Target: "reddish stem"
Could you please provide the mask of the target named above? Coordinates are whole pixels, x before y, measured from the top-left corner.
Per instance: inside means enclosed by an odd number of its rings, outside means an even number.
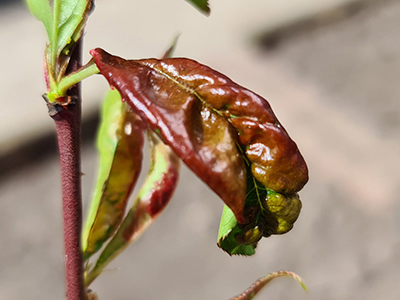
[[[67,105],[53,104],[49,104],[49,113],[55,122],[58,141],[61,167],[62,193],[63,209],[64,231],[65,261],[66,283],[66,294],[68,300],[86,300],[84,283],[83,262],[80,242],[82,223],[81,179],[80,158],[81,134],[81,93],[80,84],[76,84],[67,92],[70,100]],[[67,73],[72,72],[81,66],[81,48],[79,42],[73,52]]]

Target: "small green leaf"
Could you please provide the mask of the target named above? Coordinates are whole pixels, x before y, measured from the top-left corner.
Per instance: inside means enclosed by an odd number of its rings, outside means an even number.
[[[144,125],[134,112],[128,110],[126,104],[122,102],[119,93],[115,90],[109,92],[104,103],[102,117],[102,121],[97,142],[100,155],[100,160],[99,175],[86,226],[84,231],[83,242],[84,255],[86,259],[99,250],[105,241],[111,237],[122,221],[128,199],[140,173],[142,157],[142,148],[144,141]]]
[[[83,29],[83,26],[86,20],[91,4],[91,0],[70,0],[68,1],[61,1],[59,7],[59,17],[57,27],[58,32],[57,39],[57,50],[59,54],[67,45],[77,41]]]
[[[68,55],[70,50],[80,38],[82,34],[92,4],[92,0],[53,0],[53,7],[52,37],[50,40],[50,59],[47,63],[50,65],[50,69],[54,72],[54,77],[59,79],[63,77],[65,70],[65,66],[67,66],[69,59]],[[66,58],[61,56],[62,53],[68,57]]]
[[[53,39],[52,38],[52,27],[53,17],[50,5],[48,0],[26,0],[29,9],[34,16],[44,24],[49,40]]]
[[[219,247],[230,255],[239,255],[250,256],[255,254],[255,250],[257,243],[252,244],[248,245],[242,245],[238,243],[235,237],[243,233],[243,232],[239,227],[239,225],[232,211],[225,204],[221,220],[218,237],[218,242],[217,244]]]
[[[210,8],[208,2],[208,0],[185,0],[190,3],[199,10],[203,13],[207,15],[211,14],[210,13]]]

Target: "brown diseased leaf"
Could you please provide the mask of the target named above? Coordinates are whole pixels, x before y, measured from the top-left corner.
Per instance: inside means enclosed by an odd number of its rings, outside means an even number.
[[[246,198],[246,163],[251,165],[252,175],[268,189],[285,194],[293,194],[300,190],[308,180],[308,172],[305,162],[298,149],[276,117],[267,101],[258,95],[235,83],[222,74],[193,60],[182,58],[134,60],[126,60],[109,54],[101,49],[97,49],[90,51],[101,73],[131,106],[153,131],[157,133],[197,175],[213,189],[233,211],[238,222],[244,223],[243,210]]]

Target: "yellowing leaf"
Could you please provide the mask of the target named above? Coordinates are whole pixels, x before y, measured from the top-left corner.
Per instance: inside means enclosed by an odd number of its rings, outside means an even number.
[[[121,223],[129,197],[140,173],[142,160],[142,149],[144,141],[144,124],[136,114],[128,109],[127,105],[121,101],[118,91],[110,91],[105,100],[103,108],[102,121],[98,137],[98,146],[100,153],[100,164],[99,175],[86,226],[83,239],[83,245],[84,255],[86,259],[101,248],[104,242],[111,237]]]

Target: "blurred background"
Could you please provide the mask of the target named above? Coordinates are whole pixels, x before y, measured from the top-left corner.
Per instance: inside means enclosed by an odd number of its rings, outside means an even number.
[[[212,15],[208,18],[195,11],[185,0],[107,1],[97,0],[95,10],[89,19],[84,42],[85,62],[89,59],[89,50],[98,46],[126,58],[159,57],[169,46],[175,36],[181,34],[175,55],[193,58],[227,75],[240,84],[264,96],[299,147],[309,166],[311,180],[300,194],[304,208],[293,230],[287,234],[261,240],[254,257],[230,257],[216,247],[219,219],[224,203],[183,166],[179,186],[167,210],[139,241],[125,251],[92,286],[102,300],[205,299],[228,299],[244,290],[257,278],[281,269],[294,271],[303,278],[309,290],[306,294],[294,280],[276,279],[256,299],[335,299],[400,299],[400,255],[400,203],[397,198],[400,193],[400,39],[400,2],[396,0],[285,0],[211,0]],[[64,299],[64,286],[60,184],[53,123],[41,97],[45,90],[42,74],[42,54],[46,43],[44,27],[29,14],[22,1],[4,0],[0,2],[0,104],[0,246],[0,299],[15,300]],[[100,76],[94,76],[83,84],[84,123],[83,159],[85,212],[88,205],[96,173],[97,155],[93,146],[98,110],[108,86]]]

